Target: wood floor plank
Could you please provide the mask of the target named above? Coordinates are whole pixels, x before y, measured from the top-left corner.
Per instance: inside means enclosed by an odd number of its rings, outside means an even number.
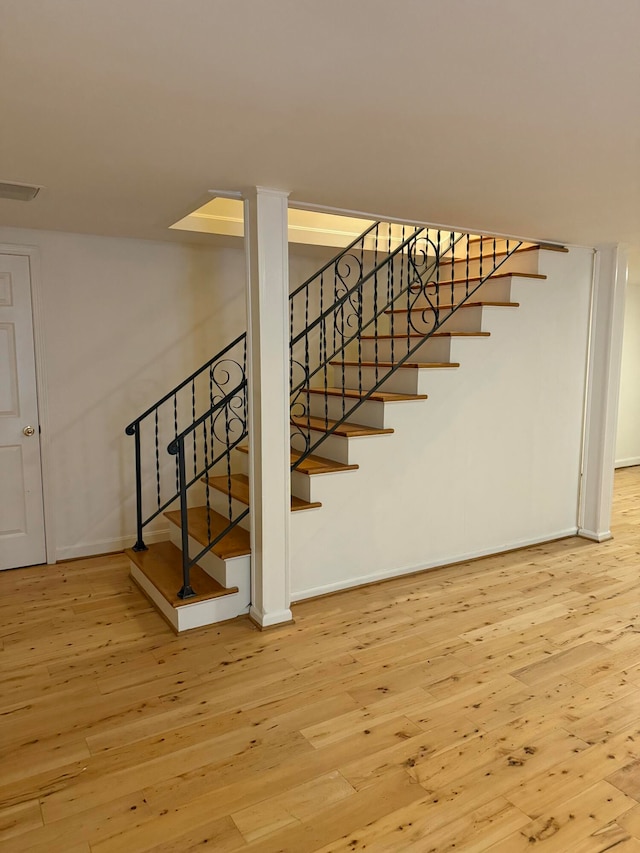
[[[526,824],[497,844],[486,848],[488,853],[502,853],[506,849],[515,853],[531,850],[533,845],[551,853],[564,853],[573,849],[576,844],[584,843],[588,839],[596,840],[593,849],[598,849],[598,844],[602,839],[602,831],[612,821],[631,809],[636,802],[605,781],[600,781],[574,797],[552,806],[544,813],[534,820]],[[601,850],[607,848],[600,846]]]
[[[0,843],[6,843],[9,838],[33,831],[41,827],[43,823],[39,800],[35,799],[0,809]]]

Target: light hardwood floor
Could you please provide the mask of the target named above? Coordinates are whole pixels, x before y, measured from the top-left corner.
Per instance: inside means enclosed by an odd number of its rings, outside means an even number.
[[[193,850],[307,853],[488,851],[506,853],[535,850],[574,853],[640,851],[640,468],[617,473],[613,540],[603,545],[572,539],[352,591],[294,607],[295,624],[261,634],[245,619],[176,638],[129,580],[126,561],[118,555],[1,574],[0,847],[4,853],[95,853]]]

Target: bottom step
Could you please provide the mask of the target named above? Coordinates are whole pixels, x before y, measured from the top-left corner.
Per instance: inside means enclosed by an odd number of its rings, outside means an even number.
[[[249,603],[241,607],[238,599],[238,587],[224,588],[198,565],[193,566],[190,573],[191,585],[197,595],[188,599],[180,599],[177,594],[182,586],[182,552],[170,542],[161,542],[150,545],[146,551],[125,550],[125,554],[129,558],[131,567],[130,576],[145,595],[150,599],[173,629],[178,632],[211,624],[233,618],[243,612],[247,612]]]

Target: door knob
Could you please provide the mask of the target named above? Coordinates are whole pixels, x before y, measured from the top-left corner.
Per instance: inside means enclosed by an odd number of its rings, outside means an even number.
[[[24,427],[23,432],[24,436],[30,437],[34,435],[35,433],[35,428],[29,425]]]

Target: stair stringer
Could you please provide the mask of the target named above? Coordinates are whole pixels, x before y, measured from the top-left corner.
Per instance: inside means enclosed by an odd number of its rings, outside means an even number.
[[[576,533],[584,384],[592,256],[588,250],[572,250],[569,254],[541,251],[538,270],[548,279],[512,280],[512,299],[522,305],[519,309],[483,308],[483,327],[492,333],[489,339],[451,339],[451,361],[460,361],[460,369],[418,371],[416,392],[429,394],[428,402],[384,404],[384,427],[394,427],[394,435],[349,439],[332,436],[322,445],[321,454],[361,466],[353,475],[310,483],[311,497],[324,503],[318,512],[297,514],[291,518],[291,591],[293,600]]]

